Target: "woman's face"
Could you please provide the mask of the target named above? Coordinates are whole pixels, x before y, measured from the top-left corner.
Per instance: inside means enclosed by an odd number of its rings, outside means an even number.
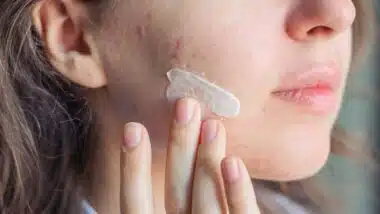
[[[101,50],[101,59],[108,78],[108,92],[112,110],[121,120],[142,122],[152,135],[153,147],[163,148],[171,118],[169,113],[170,105],[166,100],[165,91],[169,83],[165,75],[172,67],[178,67],[202,74],[209,80],[228,90],[238,97],[241,103],[241,110],[239,116],[224,120],[229,139],[227,153],[242,157],[247,165],[253,177],[262,179],[289,180],[307,177],[317,172],[326,161],[330,148],[330,133],[339,109],[343,90],[351,59],[352,25],[355,18],[355,8],[352,0],[265,0],[124,0],[115,2],[103,18],[104,27],[95,38]]]

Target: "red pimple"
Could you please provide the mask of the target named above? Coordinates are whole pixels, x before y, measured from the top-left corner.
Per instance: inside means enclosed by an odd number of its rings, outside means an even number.
[[[172,51],[171,56],[173,61],[174,60],[178,62],[180,60],[179,57],[180,59],[179,55],[180,57],[181,47],[182,45],[180,39],[178,39],[174,42]]]
[[[175,50],[178,51],[180,49],[181,45],[181,44],[180,40],[176,40],[175,45]]]

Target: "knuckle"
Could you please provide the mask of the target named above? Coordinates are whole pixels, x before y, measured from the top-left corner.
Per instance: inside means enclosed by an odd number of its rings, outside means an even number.
[[[176,200],[170,200],[172,201],[168,201],[166,205],[166,210],[168,214],[184,214],[188,213],[187,210],[187,209],[183,203],[180,203]]]
[[[197,168],[201,171],[205,173],[210,173],[217,172],[219,170],[219,166],[218,162],[215,158],[209,157],[201,157],[197,159]]]
[[[197,142],[198,140],[198,135],[199,133],[193,129],[189,128],[184,128],[180,127],[182,128],[176,128],[171,132],[170,143],[172,146],[176,146],[185,147],[189,145],[189,142]]]
[[[242,212],[247,206],[244,199],[240,198],[239,199],[233,198],[235,199],[229,199],[231,200],[229,206],[230,210],[232,210],[238,213],[245,213],[247,212]]]

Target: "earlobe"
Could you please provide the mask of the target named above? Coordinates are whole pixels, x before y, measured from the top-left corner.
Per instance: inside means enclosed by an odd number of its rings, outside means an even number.
[[[84,23],[83,20],[78,20],[84,17],[76,14],[87,10],[80,10],[83,5],[71,0],[65,1],[57,0],[53,1],[49,0],[41,0],[34,5],[32,12],[33,23],[36,30],[45,44],[46,53],[51,63],[59,72],[72,81],[84,87],[91,88],[100,88],[107,84],[105,73],[100,61],[94,40],[92,38],[91,32],[87,32],[79,23]],[[75,7],[80,8],[77,10],[70,11],[67,9]]]

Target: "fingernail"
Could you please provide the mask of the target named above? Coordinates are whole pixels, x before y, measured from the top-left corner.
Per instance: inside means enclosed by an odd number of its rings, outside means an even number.
[[[202,124],[202,136],[201,141],[202,143],[206,143],[210,142],[214,140],[217,134],[218,128],[218,126],[217,121],[213,120],[208,120]]]
[[[196,105],[196,101],[192,99],[184,98],[186,99],[182,99],[177,102],[176,111],[176,121],[180,124],[181,124],[185,125],[189,123],[193,117],[194,113],[195,105]]]
[[[238,180],[240,176],[240,172],[238,164],[238,161],[235,159],[237,158],[228,158],[223,162],[222,171],[223,175],[226,181],[232,183]]]
[[[142,130],[141,125],[134,123],[130,123],[125,126],[125,136],[124,143],[125,147],[130,148],[128,149],[134,148],[140,143],[141,139]]]

